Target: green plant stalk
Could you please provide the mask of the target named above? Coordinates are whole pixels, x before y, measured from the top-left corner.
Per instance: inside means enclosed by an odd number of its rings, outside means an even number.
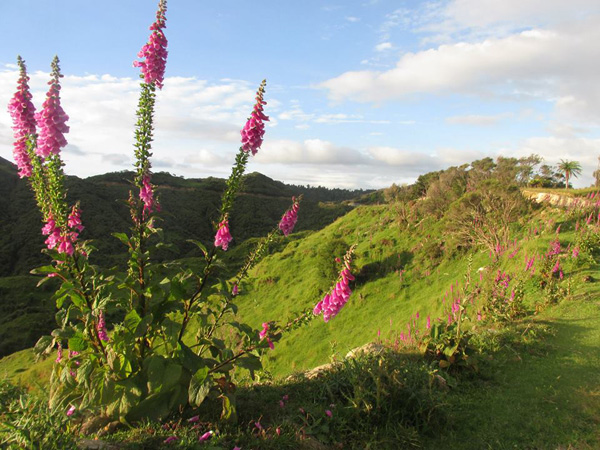
[[[249,270],[253,267],[264,257],[269,245],[275,236],[281,231],[278,224],[264,237],[258,243],[253,252],[250,253],[244,264],[236,276],[235,284],[239,286],[241,282],[248,274]],[[226,301],[214,322],[209,331],[205,336],[206,338],[210,338],[213,334],[230,304],[230,299],[228,296]],[[206,346],[204,344],[199,351],[200,356],[205,350]],[[299,203],[302,199],[301,195],[297,200]]]
[[[221,214],[219,223],[227,218],[232,207],[237,193],[240,187],[242,178],[249,158],[249,153],[243,151],[241,146],[236,156],[235,162],[232,168],[232,172],[226,183],[226,189],[222,197]],[[178,338],[180,342],[184,335],[185,331],[190,319],[190,312],[193,305],[201,295],[203,290],[210,275],[216,251],[214,244],[206,258],[207,263],[205,267],[202,278],[196,291],[185,305],[184,310],[184,315]]]
[[[31,186],[44,220],[52,217],[57,225],[64,231],[67,227],[67,221],[68,211],[64,183],[64,172],[62,168],[64,165],[59,155],[50,155],[45,165],[35,151],[37,144],[36,135],[31,135],[28,140],[27,149],[32,165]],[[84,299],[88,308],[93,312],[93,304],[89,294],[87,285],[84,280],[84,274],[78,263],[77,253],[68,257],[66,261],[71,278],[77,281],[80,287],[78,292]],[[97,332],[95,320],[83,322],[85,327],[92,338],[92,344],[104,357],[107,361],[107,354]]]
[[[84,274],[80,267],[79,268],[78,260],[75,253],[72,257],[75,271],[71,271],[71,277],[77,280],[83,290],[80,292],[84,299],[88,308],[93,312],[93,303],[87,291],[86,283],[84,283]],[[99,348],[101,353],[104,357],[106,363],[108,360],[106,350],[99,336],[95,320],[92,320],[84,324],[88,329],[88,331],[93,338],[92,343],[96,348],[97,351]]]
[[[156,87],[152,84],[140,83],[141,91],[136,114],[138,118],[136,125],[135,136],[136,177],[134,181],[137,188],[142,191],[144,176],[149,176],[151,165],[149,159],[152,155],[151,150],[151,144],[153,140],[153,119],[156,97]],[[137,305],[131,300],[131,307],[137,310],[142,318],[146,316],[148,299],[145,293],[146,287],[146,260],[145,253],[146,249],[145,242],[147,237],[146,233],[150,218],[144,212],[144,206],[140,199],[130,194],[131,215],[134,222],[134,229],[133,233],[136,237],[132,251],[132,256],[137,253],[136,265],[138,270],[135,272],[131,259],[129,264],[131,275],[135,277],[139,289],[137,293]],[[140,356],[143,360],[147,344],[147,330],[138,341]]]

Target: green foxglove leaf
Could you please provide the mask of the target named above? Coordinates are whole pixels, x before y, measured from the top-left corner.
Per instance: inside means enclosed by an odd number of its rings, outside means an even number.
[[[142,320],[137,312],[138,311],[131,309],[133,310],[129,311],[125,317],[124,322],[125,327],[133,334]]]
[[[135,333],[134,334],[136,338],[138,338],[144,336],[147,332],[148,328],[152,322],[153,320],[153,316],[150,312],[150,314],[148,314],[140,321],[135,329]]]
[[[52,336],[47,336],[47,335],[40,338],[35,345],[34,349],[34,353],[39,356],[46,354],[50,352],[54,345],[54,340]]]
[[[76,335],[68,339],[68,346],[69,350],[74,351],[81,352],[86,350],[88,346],[87,342],[81,333],[77,333]]]
[[[120,232],[116,233],[112,233],[112,236],[116,237],[118,239],[124,244],[127,246],[131,246],[130,245],[129,237],[124,233]]]
[[[192,376],[189,387],[188,394],[189,398],[188,399],[190,404],[194,407],[199,407],[202,403],[208,394],[212,386],[212,382],[210,377],[208,373],[208,367],[203,367],[205,368],[200,369]]]
[[[237,422],[237,417],[236,398],[234,393],[223,394],[222,397],[223,408],[222,410],[221,419],[231,422]]]

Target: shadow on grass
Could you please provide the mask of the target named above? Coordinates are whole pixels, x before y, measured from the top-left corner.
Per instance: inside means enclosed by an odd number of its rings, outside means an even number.
[[[571,445],[575,448],[596,448],[599,443],[597,433],[600,417],[600,402],[597,395],[600,382],[600,353],[597,346],[589,345],[589,333],[598,333],[600,322],[596,307],[595,313],[590,316],[549,321],[536,321],[537,325],[550,325],[554,332],[552,336],[534,336],[530,343],[523,342],[519,345],[509,345],[495,357],[496,361],[489,365],[494,369],[486,383],[478,382],[462,384],[446,398],[452,413],[449,432],[428,442],[426,448],[441,448],[456,449],[475,449],[488,448],[499,449],[528,448],[532,449],[559,448]]]
[[[401,252],[387,257],[387,258],[364,265],[360,270],[356,276],[356,282],[358,286],[367,283],[365,282],[373,281],[386,276],[390,273],[401,270],[408,266],[414,258],[413,252],[403,251]]]
[[[227,425],[222,430],[235,437],[236,445],[246,448],[363,448],[392,449],[411,447],[420,444],[422,434],[433,433],[445,424],[445,413],[441,407],[439,386],[434,382],[430,369],[423,359],[414,355],[384,350],[378,354],[362,355],[354,359],[345,360],[309,379],[303,374],[292,375],[280,383],[267,383],[239,388],[237,392],[237,424]],[[202,420],[217,422],[221,409],[220,403],[215,398],[202,407],[210,406]]]

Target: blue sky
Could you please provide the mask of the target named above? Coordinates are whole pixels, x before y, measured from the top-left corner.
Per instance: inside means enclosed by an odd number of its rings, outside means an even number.
[[[167,15],[169,50],[165,88],[158,95],[153,167],[188,177],[226,176],[238,146],[239,132],[251,109],[255,90],[263,78],[268,79],[266,112],[271,118],[262,149],[248,168],[283,181],[300,184],[372,188],[413,181],[419,174],[487,156],[524,156],[537,152],[551,165],[562,159],[580,160],[585,171],[574,185],[590,185],[600,154],[600,2],[589,0],[455,0],[422,2],[382,0],[330,1],[226,1],[170,0]],[[137,94],[137,70],[130,65],[147,38],[156,7],[156,1],[4,0],[0,4],[0,23],[5,37],[0,45],[0,103],[7,104],[16,86],[15,56],[20,53],[27,61],[36,107],[42,104],[51,57],[58,53],[65,76],[63,83],[63,106],[70,118],[71,129],[64,155],[67,173],[84,176],[130,168],[132,160],[133,126]],[[0,115],[0,156],[11,160],[12,138],[8,114]]]

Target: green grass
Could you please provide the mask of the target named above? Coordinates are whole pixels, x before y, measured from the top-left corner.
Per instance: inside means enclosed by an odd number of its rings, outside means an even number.
[[[36,362],[34,354],[32,349],[25,349],[17,352],[0,359],[0,378],[10,380],[14,383],[25,386],[30,389],[37,389],[46,385],[50,377],[55,356],[53,355],[45,360]]]
[[[379,331],[382,338],[389,338],[406,331],[406,324],[418,311],[422,328],[428,314],[434,319],[442,314],[444,293],[449,292],[453,283],[463,284],[468,265],[467,254],[445,254],[436,256],[431,254],[432,245],[443,240],[443,225],[434,221],[424,221],[421,227],[407,229],[406,225],[399,224],[390,206],[364,206],[356,209],[324,229],[291,243],[280,252],[265,259],[254,272],[255,281],[243,285],[238,301],[240,318],[258,328],[262,322],[290,317],[306,308],[312,308],[330,287],[330,281],[324,280],[319,271],[321,264],[320,249],[333,239],[343,239],[349,245],[358,243],[355,259],[357,280],[350,301],[330,323],[324,323],[321,317],[316,318],[307,326],[289,333],[267,356],[265,366],[275,377],[283,377],[292,372],[305,370],[328,362],[333,357],[342,357],[350,350],[378,338]],[[525,256],[546,251],[556,228],[563,220],[561,210],[543,209],[522,226],[519,248],[513,259],[507,256],[512,250],[507,251],[501,262],[501,268],[515,274],[522,273]],[[478,282],[478,268],[489,268],[492,261],[486,251],[472,253],[472,281]],[[532,280],[526,284],[526,303],[531,310],[539,300],[539,286]],[[569,222],[562,225],[560,237],[564,247],[575,238],[574,224]],[[529,237],[527,231],[539,225],[542,235]],[[486,278],[494,276],[488,272],[484,272]]]
[[[489,380],[460,384],[447,398],[447,408],[451,413],[452,421],[450,431],[428,441],[425,448],[468,449],[481,449],[485,448],[502,449],[525,448],[546,449],[565,448],[592,449],[600,447],[600,437],[598,433],[600,421],[600,313],[599,292],[597,288],[591,292],[569,299],[535,317],[532,322],[550,325],[554,335],[545,338],[545,352],[509,352],[494,368]]]

